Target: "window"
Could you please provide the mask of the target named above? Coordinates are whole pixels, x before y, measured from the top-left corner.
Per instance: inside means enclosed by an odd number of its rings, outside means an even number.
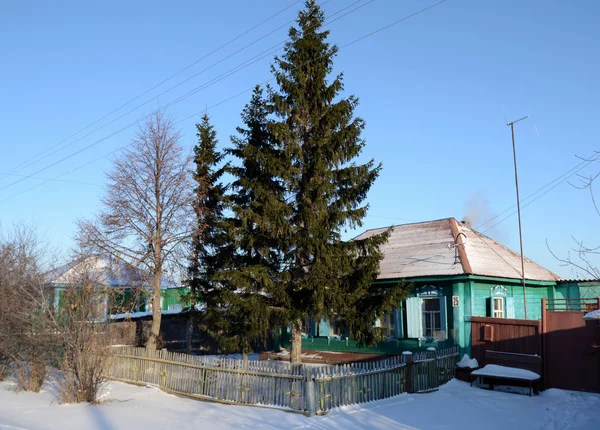
[[[376,327],[380,328],[385,336],[390,337],[395,337],[395,328],[394,311],[384,314],[382,317],[377,319],[376,323]]]
[[[345,326],[340,320],[334,319],[331,321],[330,336],[336,336],[343,337],[345,333]]]
[[[504,297],[499,296],[501,297],[493,297],[493,317],[496,318],[504,318],[505,316],[505,310]]]
[[[179,310],[183,309],[183,305],[179,304],[169,304],[168,306],[168,310]]]
[[[423,325],[422,332],[424,337],[437,338],[444,337],[442,336],[441,317],[441,312],[440,299],[436,297],[437,298],[422,298],[422,319]]]
[[[410,297],[406,299],[406,334],[408,338],[424,339],[431,340],[440,340],[447,339],[448,330],[447,321],[447,301],[442,289],[431,285],[427,285],[416,290],[416,297]],[[396,323],[401,324],[400,318]]]
[[[310,334],[311,322],[311,318],[307,316],[302,320],[301,321],[301,333],[308,334]]]
[[[487,315],[494,318],[515,318],[515,311],[514,298],[510,296],[509,291],[504,287],[500,285],[491,288],[487,306],[488,310]]]
[[[107,317],[107,298],[101,297],[93,297],[92,302],[91,321],[105,321]]]

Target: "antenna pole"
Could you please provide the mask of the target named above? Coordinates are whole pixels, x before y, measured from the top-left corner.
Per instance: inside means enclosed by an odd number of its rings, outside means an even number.
[[[515,121],[509,123],[506,125],[511,127],[512,141],[515,177],[516,193],[517,202],[519,234],[520,246],[521,268],[521,278],[523,287],[524,305],[524,318],[527,319],[527,300],[525,280],[523,247],[521,215],[519,194],[518,175],[517,165],[516,150],[514,130],[514,124],[520,121],[524,120],[528,118],[528,115]]]

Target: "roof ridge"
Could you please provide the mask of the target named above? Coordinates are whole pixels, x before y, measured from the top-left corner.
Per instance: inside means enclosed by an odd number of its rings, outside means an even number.
[[[458,222],[453,216],[449,220],[451,231],[452,236],[455,243],[454,247],[455,246],[458,251],[458,255],[465,274],[474,274],[466,252],[465,247],[465,242],[462,236],[466,237],[463,233],[459,231]]]
[[[457,220],[453,217],[449,217],[445,218],[437,219],[425,221],[417,221],[409,223],[398,224],[394,224],[386,226],[372,228],[364,231],[356,237],[371,231],[384,229],[388,229],[396,227],[408,226],[411,225],[424,224],[443,221],[449,221],[452,219]]]

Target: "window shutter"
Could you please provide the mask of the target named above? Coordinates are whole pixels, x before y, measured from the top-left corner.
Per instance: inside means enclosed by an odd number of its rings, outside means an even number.
[[[394,337],[399,338],[403,337],[402,317],[402,313],[401,309],[394,308],[393,312],[394,318]]]
[[[515,317],[515,313],[514,298],[512,297],[506,297],[505,300],[505,310],[506,318],[514,319]]]
[[[318,328],[319,332],[318,336],[330,336],[330,322],[327,320],[321,319],[319,323],[319,327]]]
[[[407,334],[409,338],[422,338],[422,318],[421,299],[417,297],[411,297],[406,300],[407,310]]]
[[[487,299],[486,297],[486,312],[488,317],[492,317],[494,316],[493,309],[493,302],[492,297],[488,297]]]
[[[443,338],[447,339],[448,338],[448,334],[447,317],[446,298],[447,297],[443,296],[439,298],[440,304],[440,327],[444,332]]]

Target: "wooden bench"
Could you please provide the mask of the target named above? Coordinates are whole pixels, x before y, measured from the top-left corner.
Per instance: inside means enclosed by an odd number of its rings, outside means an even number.
[[[506,384],[517,386],[529,386],[529,396],[531,396],[534,388],[536,395],[539,391],[542,371],[542,358],[536,355],[511,353],[492,351],[486,351],[485,361],[486,365],[482,368],[478,369],[470,374],[477,379],[484,379],[492,390],[496,381]],[[474,379],[471,379],[472,386]]]

